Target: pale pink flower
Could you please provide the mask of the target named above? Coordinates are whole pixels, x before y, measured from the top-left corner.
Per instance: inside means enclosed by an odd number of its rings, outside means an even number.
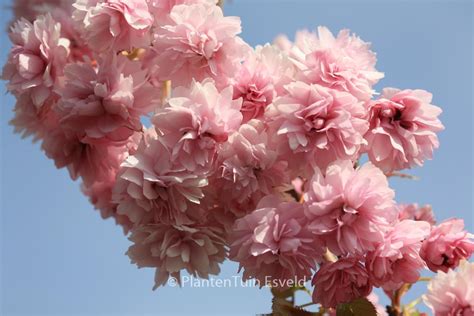
[[[75,22],[72,16],[74,0],[15,0],[13,3],[13,13],[16,20],[23,18],[33,23],[38,16],[50,13],[54,20],[61,25],[61,38],[67,38],[70,42],[69,51],[70,49],[70,57],[75,60],[82,60],[84,55],[90,55],[90,51],[85,42],[81,39],[79,31]]]
[[[129,51],[135,48],[140,48],[147,47],[151,44],[150,29],[153,23],[153,18],[149,11],[146,0],[77,0],[74,4],[74,18],[79,24],[82,31],[83,38],[94,51],[103,52],[111,50],[116,51],[124,50]]]
[[[385,88],[380,99],[369,103],[370,119],[370,128],[365,137],[368,142],[366,149],[371,161],[380,168],[387,172],[423,165],[424,160],[432,158],[434,149],[440,147],[437,135],[444,127],[438,118],[442,111],[439,107],[430,104],[432,100],[432,95],[424,90],[401,90],[390,88]]]
[[[359,37],[350,34],[350,30],[342,30],[336,38],[326,27],[318,27],[318,44],[316,49],[306,56],[305,65],[306,67],[303,72],[305,78],[312,83],[316,83],[339,90],[349,92],[361,100],[369,100],[374,93],[372,86],[385,76],[380,72],[375,69],[376,60],[375,53],[369,50],[370,44],[363,42]]]
[[[229,139],[222,147],[219,151],[219,173],[220,181],[218,180],[217,184],[222,202],[228,209],[238,215],[247,213],[255,209],[257,204],[263,196],[273,194],[277,188],[283,188],[289,181],[287,171],[288,163],[280,158],[275,147],[271,142],[272,138],[266,131],[264,125],[261,121],[251,120],[247,124],[243,124],[238,131],[231,135]]]
[[[436,225],[436,221],[434,213],[431,205],[424,205],[420,207],[415,203],[413,204],[403,204],[399,205],[399,220],[403,220],[408,219],[419,221],[426,221],[432,225]]]
[[[324,251],[308,227],[302,204],[292,201],[287,203],[276,196],[267,196],[261,200],[255,211],[236,221],[230,236],[230,259],[239,262],[240,269],[244,268],[243,279],[256,278],[259,282],[260,286],[269,285],[280,288],[284,288],[294,285],[285,283],[289,280],[306,280],[310,278],[313,270]]]
[[[189,274],[203,278],[208,278],[210,274],[217,275],[220,271],[219,264],[223,262],[226,256],[225,240],[221,229],[208,225],[169,225],[161,223],[141,226],[133,230],[129,239],[134,244],[126,251],[132,262],[140,268],[147,267],[156,268],[154,289],[165,284],[170,276],[180,282],[180,270],[186,270]]]
[[[324,262],[313,278],[312,284],[315,288],[313,292],[313,302],[321,304],[324,308],[334,308],[339,304],[344,303],[348,303],[358,298],[366,297],[372,290],[372,285],[369,276],[362,263],[356,258],[351,257],[341,258],[335,262]]]
[[[21,19],[14,24],[9,35],[13,45],[3,71],[2,79],[8,80],[7,89],[14,94],[29,94],[34,105],[39,109],[50,96],[57,79],[62,73],[63,68],[67,61],[69,52],[69,41],[61,36],[61,25],[58,23],[49,15],[39,16],[32,24],[25,19]]]
[[[319,168],[324,168],[330,163],[338,159],[354,159],[358,156],[359,150],[364,141],[363,137],[369,126],[365,119],[366,111],[362,103],[348,93],[342,92],[317,85],[310,85],[303,82],[295,82],[286,86],[289,95],[277,99],[272,107],[267,111],[266,116],[278,127],[277,134],[286,136],[288,140],[288,145],[292,152],[302,152],[307,153],[307,160],[314,162]]]
[[[268,44],[264,46],[258,46],[255,50],[244,62],[240,69],[231,80],[234,90],[234,99],[243,98],[242,108],[243,120],[244,123],[253,118],[261,118],[265,112],[265,108],[273,101],[274,97],[285,93],[284,85],[291,82],[294,71],[291,62],[285,54],[275,47]]]
[[[71,178],[75,180],[80,176],[87,186],[97,181],[103,181],[108,178],[118,170],[123,159],[128,154],[129,148],[128,140],[120,142],[113,142],[105,140],[99,141],[92,140],[83,134],[79,134],[72,131],[63,129],[59,127],[52,129],[45,133],[42,148],[47,156],[54,161],[57,168],[61,168],[66,167],[69,171]]]
[[[63,0],[69,4],[65,4],[59,7],[51,8],[51,10],[48,6],[45,10],[49,10],[52,16],[57,22],[61,24],[61,37],[67,38],[70,42],[69,51],[70,49],[70,60],[75,61],[82,61],[87,60],[92,58],[93,54],[88,44],[82,37],[81,32],[81,28],[74,19],[72,15],[73,9],[74,9],[70,0]]]
[[[75,0],[14,0],[12,9],[15,19],[23,18],[31,22],[32,22],[40,15],[59,10],[70,12],[72,12],[72,5]]]
[[[76,63],[67,65],[64,71],[64,83],[55,91],[61,96],[58,106],[58,111],[61,115],[61,125],[78,132],[83,132],[89,137],[95,139],[107,138],[113,140],[122,140],[126,139],[135,132],[142,130],[141,116],[151,112],[160,102],[160,93],[147,80],[146,71],[141,69],[140,63],[131,61],[123,56],[107,55],[100,59],[96,69],[89,63]]]
[[[257,58],[257,62],[265,68],[267,73],[272,78],[273,86],[277,96],[286,94],[286,89],[283,87],[294,81],[295,72],[295,68],[288,55],[277,47],[269,44],[255,47],[255,55]]]
[[[456,268],[461,260],[468,259],[474,252],[474,235],[464,230],[464,221],[461,219],[453,219],[455,218],[446,220],[438,225],[433,227],[429,236],[424,242],[421,249],[420,254],[430,269],[435,272],[440,271],[440,270],[446,272],[450,269]]]
[[[165,107],[157,112],[152,121],[162,140],[171,151],[171,157],[191,171],[201,168],[208,168],[210,163],[214,161],[216,150],[216,144],[226,141],[231,133],[238,129],[242,121],[241,106],[241,100],[232,100],[232,88],[229,87],[219,92],[212,80],[207,80],[202,83],[193,81],[189,89],[182,87],[173,90],[173,96]]]
[[[220,7],[214,5],[200,4],[180,5],[174,6],[170,14],[170,22],[156,29],[153,46],[156,52],[155,62],[159,67],[159,75],[162,80],[171,80],[175,86],[187,85],[193,80],[201,81],[206,78],[218,79],[218,83],[226,84],[227,78],[234,76],[249,47],[237,36],[241,31],[240,21],[239,17],[225,17]]]
[[[363,42],[359,37],[350,34],[350,30],[341,30],[336,38],[326,27],[318,27],[317,34],[306,31],[302,31],[297,33],[294,45],[289,49],[288,53],[300,70],[299,75],[300,80],[310,83],[315,83],[341,91],[345,91],[350,93],[360,100],[368,101],[374,93],[372,86],[385,76],[380,72],[375,69],[376,59],[375,53],[370,50],[370,44]],[[288,47],[284,40],[280,38],[278,42],[282,47]]]
[[[423,300],[431,309],[435,316],[474,316],[474,263],[462,261],[457,271],[450,269],[446,272],[440,271],[431,281],[428,286],[428,292],[423,296]]]
[[[272,44],[277,48],[283,52],[287,54],[289,54],[293,46],[293,44],[286,35],[282,34],[280,34],[274,39]],[[298,35],[299,31],[297,34]]]
[[[217,0],[147,0],[150,11],[155,18],[155,23],[158,25],[162,25],[168,23],[170,18],[169,15],[174,7],[178,5],[205,4],[211,6],[211,5],[215,6],[217,4]]]
[[[420,270],[426,266],[419,253],[423,240],[429,235],[431,226],[428,222],[408,220],[403,220],[395,225],[392,230],[388,232],[374,251],[369,252],[366,256],[365,264],[374,285],[379,286],[389,290],[393,289],[397,289],[404,283],[416,283],[420,276]]]
[[[311,219],[310,230],[325,240],[327,246],[335,255],[348,254],[364,254],[368,251],[375,250],[379,242],[384,240],[384,235],[397,218],[397,211],[394,201],[394,191],[389,188],[387,179],[381,171],[369,163],[355,170],[351,161],[338,161],[328,166],[325,177],[318,168],[313,177],[307,185],[308,191],[304,196],[307,207],[307,216]]]
[[[108,173],[108,177],[100,179],[99,177],[95,182],[87,183],[82,183],[82,192],[88,197],[91,203],[101,214],[102,218],[106,219],[111,217],[115,219],[115,222],[123,228],[125,235],[129,232],[133,225],[127,216],[118,214],[117,211],[117,204],[113,200],[113,189],[115,185],[117,176],[119,169],[117,168]],[[124,150],[120,157],[122,163],[130,154],[134,154],[142,137],[141,133],[135,133],[129,138]]]
[[[295,65],[297,69],[301,71],[305,68],[305,64],[306,56],[318,48],[318,44],[319,40],[316,34],[307,30],[301,30],[297,32],[296,31],[294,43],[290,41],[287,36],[282,34],[276,37],[274,41],[274,45],[287,54]]]
[[[34,105],[28,93],[25,93],[18,95],[14,109],[14,116],[10,122],[10,124],[14,126],[15,133],[20,133],[23,139],[32,135],[34,142],[44,137],[44,134],[47,133],[51,126],[57,127],[58,121],[57,116],[53,109],[57,106],[54,99],[50,97],[39,109]]]
[[[233,98],[236,99],[242,98],[242,107],[241,111],[243,115],[243,121],[244,123],[252,119],[261,118],[263,115],[267,106],[272,103],[275,94],[272,77],[268,73],[264,66],[255,61],[256,58],[252,54],[253,58],[246,61],[237,73],[233,81]]]
[[[128,217],[135,226],[155,222],[178,223],[176,224],[190,223],[189,214],[190,204],[200,204],[200,200],[204,197],[202,190],[208,183],[207,174],[189,170],[178,161],[172,159],[170,149],[164,145],[161,139],[152,133],[152,128],[140,144],[136,153],[128,157],[122,164],[114,189],[114,202],[118,204],[117,213]]]
[[[127,216],[121,215],[117,213],[117,204],[113,202],[112,196],[113,192],[113,188],[115,184],[115,175],[111,174],[109,178],[103,181],[94,182],[89,185],[82,184],[82,189],[83,193],[88,197],[91,204],[99,211],[101,216],[103,219],[114,218],[116,223],[123,228],[124,234],[128,234],[128,233],[133,226],[133,224]]]

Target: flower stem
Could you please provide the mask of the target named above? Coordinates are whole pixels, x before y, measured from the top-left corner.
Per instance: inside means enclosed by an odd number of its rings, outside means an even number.
[[[336,262],[338,260],[337,256],[332,253],[332,252],[327,249],[325,254],[323,255],[323,259],[328,262]]]
[[[317,305],[313,302],[309,302],[298,306],[300,308],[309,307],[307,306]]]
[[[432,279],[433,278],[427,277],[421,277],[417,280],[420,282],[430,282]]]
[[[390,316],[402,316],[402,311],[401,300],[404,294],[411,288],[411,284],[407,283],[405,283],[397,290],[395,292],[392,298],[392,304],[389,313]]]

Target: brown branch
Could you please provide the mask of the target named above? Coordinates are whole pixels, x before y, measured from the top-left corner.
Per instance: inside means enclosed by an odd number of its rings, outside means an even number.
[[[411,288],[411,284],[407,283],[405,283],[397,290],[395,292],[392,298],[391,302],[391,306],[390,306],[388,311],[390,316],[402,316],[402,309],[401,300],[404,294]]]
[[[408,174],[397,172],[387,172],[389,173],[385,173],[386,177],[398,177],[406,179],[415,180],[419,180],[419,178],[415,176]]]

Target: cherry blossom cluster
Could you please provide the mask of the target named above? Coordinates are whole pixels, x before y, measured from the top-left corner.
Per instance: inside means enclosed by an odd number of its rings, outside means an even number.
[[[442,109],[432,104],[432,95],[423,90],[385,88],[379,93],[373,88],[385,75],[376,69],[376,56],[368,44],[346,29],[334,35],[325,27],[297,33],[294,42],[281,35],[273,43],[252,48],[242,39],[240,18],[226,16],[214,0],[50,0],[46,1],[15,1],[14,12],[18,19],[12,23],[9,35],[13,45],[2,73],[9,92],[17,98],[12,124],[22,136],[31,136],[58,168],[67,168],[72,179],[80,179],[83,191],[104,218],[114,218],[133,242],[127,253],[136,266],[156,269],[155,288],[165,284],[170,276],[179,280],[181,271],[203,278],[220,273],[220,264],[227,259],[239,262],[244,278],[284,285],[286,279],[312,279],[314,302],[328,309],[369,295],[376,286],[391,294],[405,284],[417,283],[423,268],[441,273],[425,298],[437,315],[454,315],[453,297],[467,295],[444,292],[448,286],[456,293],[455,280],[464,274],[473,274],[472,266],[464,262],[458,273],[453,270],[474,252],[473,236],[467,232],[461,219],[449,219],[437,224],[430,206],[398,204],[387,178],[401,170],[422,166],[439,146],[438,133],[444,129],[439,117]],[[474,313],[474,299],[465,296],[461,308]]]

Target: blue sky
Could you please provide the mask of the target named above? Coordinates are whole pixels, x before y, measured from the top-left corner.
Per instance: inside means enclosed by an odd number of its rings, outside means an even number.
[[[12,116],[13,98],[6,94],[3,83],[0,88],[1,108],[0,179],[1,225],[1,289],[0,314],[8,316],[21,315],[251,315],[270,311],[271,297],[268,291],[254,288],[161,288],[153,293],[153,270],[137,270],[124,254],[129,244],[119,228],[110,221],[103,221],[79,191],[79,184],[70,180],[65,170],[58,170],[30,140],[21,140],[7,123]],[[232,0],[225,6],[226,15],[240,15],[243,26],[243,38],[252,45],[261,44],[272,40],[278,34],[285,33],[292,37],[296,30],[305,28],[314,29],[319,25],[325,25],[335,32],[343,28],[349,28],[372,44],[378,55],[378,68],[387,75],[377,87],[422,88],[434,93],[434,103],[443,108],[442,120],[447,129],[440,135],[441,147],[435,154],[435,159],[412,171],[421,180],[415,181],[393,179],[390,184],[396,189],[398,202],[432,203],[439,220],[455,216],[464,218],[469,229],[474,232],[473,203],[473,159],[473,4],[469,1],[372,1]],[[230,278],[236,274],[237,264],[227,262],[222,266],[223,274],[218,278]],[[0,62],[5,62],[8,46],[6,34],[1,32]],[[4,26],[9,17],[6,11],[2,11],[0,25]],[[415,297],[423,289],[423,285],[415,287],[410,296]],[[5,7],[10,1],[0,0],[0,7]],[[301,304],[310,300],[301,296]]]

